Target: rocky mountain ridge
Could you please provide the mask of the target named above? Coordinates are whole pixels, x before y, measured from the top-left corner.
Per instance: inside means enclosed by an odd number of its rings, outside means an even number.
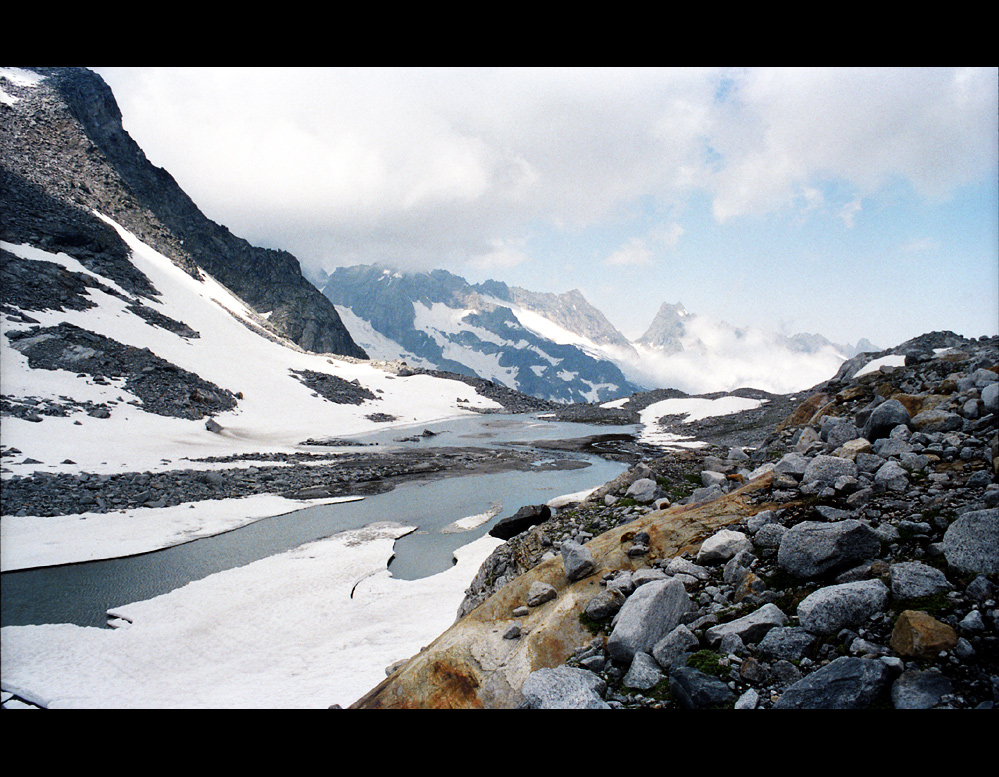
[[[202,269],[246,301],[259,315],[259,326],[293,342],[308,351],[366,358],[366,354],[355,344],[330,303],[302,276],[298,261],[288,252],[255,247],[204,216],[167,171],[154,166],[123,128],[121,115],[110,89],[98,75],[84,68],[26,68],[20,72],[32,75],[30,84],[7,76],[1,86],[12,99],[0,101],[0,158],[3,170],[4,241],[43,241],[55,248],[57,239],[69,244],[99,244],[102,230],[89,215],[90,209],[106,214],[191,273]],[[42,223],[56,207],[64,213],[59,230]],[[59,204],[41,203],[39,198],[54,198]]]
[[[897,347],[902,361],[846,365],[842,374],[806,393],[778,423],[759,423],[760,444],[744,449],[746,425],[720,418],[711,445],[646,459],[580,502],[560,505],[494,550],[471,585],[454,626],[417,655],[388,668],[386,680],[352,705],[358,708],[451,708],[622,709],[994,708],[999,699],[999,484],[999,337],[968,340],[949,333],[932,333]]]
[[[575,326],[606,342],[622,337],[577,293],[559,297],[538,295],[493,281],[471,285],[464,279],[441,269],[426,273],[402,273],[372,264],[338,268],[328,276],[323,292],[337,307],[368,351],[384,359],[401,359],[410,367],[445,371],[489,380],[543,400],[565,403],[583,402],[596,403],[625,396],[639,389],[612,362],[567,339],[554,338],[523,321],[524,310],[533,311],[546,304],[542,326],[557,327],[556,320],[567,326]]]
[[[314,277],[367,350],[381,358],[404,360],[409,366],[448,371],[485,378],[541,399],[563,402],[605,402],[649,387],[671,387],[693,394],[750,387],[778,394],[803,389],[834,373],[847,358],[880,349],[863,339],[856,346],[835,344],[819,334],[784,335],[733,326],[685,311],[681,304],[664,303],[645,334],[632,343],[577,289],[561,294],[535,292],[494,280],[473,284],[447,271],[405,272],[375,264],[340,268]]]

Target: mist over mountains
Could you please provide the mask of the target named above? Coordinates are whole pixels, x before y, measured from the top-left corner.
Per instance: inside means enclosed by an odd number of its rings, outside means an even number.
[[[631,342],[576,289],[560,294],[531,291],[494,280],[473,284],[450,272],[408,273],[374,265],[356,265],[313,279],[337,308],[353,337],[374,358],[406,361],[409,365],[476,375],[532,395],[561,402],[598,402],[621,397],[641,389],[674,388],[691,394],[751,387],[774,393],[788,393],[812,386],[832,376],[844,361],[862,352],[880,350],[865,339],[854,345],[835,344],[818,334],[786,335],[736,327],[688,312],[681,304],[664,303],[643,336]]]

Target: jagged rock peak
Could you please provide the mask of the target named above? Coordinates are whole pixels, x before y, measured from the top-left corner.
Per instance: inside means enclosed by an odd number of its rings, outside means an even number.
[[[637,342],[642,345],[657,348],[669,352],[677,352],[683,349],[681,340],[686,332],[685,319],[690,318],[691,314],[686,310],[681,302],[673,304],[663,302],[652,322],[647,330]]]
[[[596,344],[631,348],[629,341],[608,321],[604,314],[590,303],[578,288],[561,294],[533,292],[519,287],[509,287],[509,301],[528,310],[544,316],[568,331],[584,337]]]

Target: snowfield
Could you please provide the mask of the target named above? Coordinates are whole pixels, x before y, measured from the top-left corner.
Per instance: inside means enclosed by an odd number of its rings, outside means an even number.
[[[640,412],[641,425],[639,437],[641,441],[652,445],[698,447],[704,444],[693,439],[660,430],[657,423],[660,418],[670,415],[682,414],[687,417],[683,420],[688,423],[709,417],[726,415],[756,408],[762,404],[762,400],[732,396],[714,399],[700,398],[672,398],[651,404]]]
[[[114,631],[64,624],[2,629],[2,688],[46,707],[283,707],[347,705],[383,678],[385,666],[416,651],[451,624],[469,580],[497,541],[486,537],[457,552],[458,564],[446,572],[418,581],[393,580],[387,572],[393,540],[413,527],[391,526],[351,531],[242,568],[220,573],[155,599],[123,608],[116,613],[134,624]],[[499,406],[464,384],[419,375],[403,379],[367,363],[314,354],[260,336],[245,325],[254,315],[242,302],[208,276],[199,281],[110,221],[130,247],[133,261],[162,295],[152,306],[201,333],[190,340],[149,324],[126,309],[123,299],[92,289],[88,292],[98,306],[84,311],[31,311],[42,327],[67,322],[157,355],[243,397],[234,411],[215,416],[223,431],[210,433],[203,422],[152,415],[128,402],[138,400],[118,385],[101,385],[71,372],[29,369],[26,358],[0,335],[2,390],[6,396],[116,403],[109,419],[97,419],[80,412],[35,423],[9,416],[2,420],[3,445],[21,452],[4,458],[4,477],[35,472],[107,473],[214,467],[189,458],[305,450],[298,443],[316,436],[349,436],[386,428],[364,416],[376,412],[394,415],[399,426],[424,424]],[[76,516],[2,516],[0,523],[3,571],[115,557],[157,549],[333,499],[304,501],[257,495],[244,499]],[[359,382],[380,397],[359,406],[334,404],[314,394],[290,373],[291,369],[323,372]],[[22,258],[55,262],[114,286],[70,257],[6,243],[3,247]],[[4,331],[25,326],[3,321]]]
[[[386,568],[395,539],[411,529],[386,523],[348,532],[194,582],[165,595],[112,610],[123,624],[116,630],[59,624],[2,629],[3,689],[47,708],[323,708],[336,704],[346,707],[384,679],[386,666],[415,654],[452,624],[469,581],[499,540],[486,536],[456,552],[458,563],[446,572],[416,581],[393,580]]]

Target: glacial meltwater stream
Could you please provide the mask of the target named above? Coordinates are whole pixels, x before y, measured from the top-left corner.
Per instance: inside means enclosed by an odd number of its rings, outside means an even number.
[[[104,627],[109,608],[152,598],[209,575],[249,563],[343,531],[386,520],[417,528],[397,541],[390,571],[395,578],[414,579],[438,573],[452,564],[454,550],[483,536],[499,519],[514,514],[521,506],[544,503],[559,496],[598,487],[621,473],[626,465],[590,455],[573,453],[568,457],[578,463],[573,467],[459,476],[406,482],[389,492],[353,501],[311,507],[261,520],[219,535],[136,556],[2,573],[2,626],[61,623]],[[355,440],[391,445],[494,447],[516,441],[575,438],[599,434],[631,434],[635,427],[608,427],[544,421],[532,415],[499,415],[458,419],[429,425],[437,435],[409,443],[396,442],[408,434],[420,434],[422,428],[402,432],[397,428]]]

